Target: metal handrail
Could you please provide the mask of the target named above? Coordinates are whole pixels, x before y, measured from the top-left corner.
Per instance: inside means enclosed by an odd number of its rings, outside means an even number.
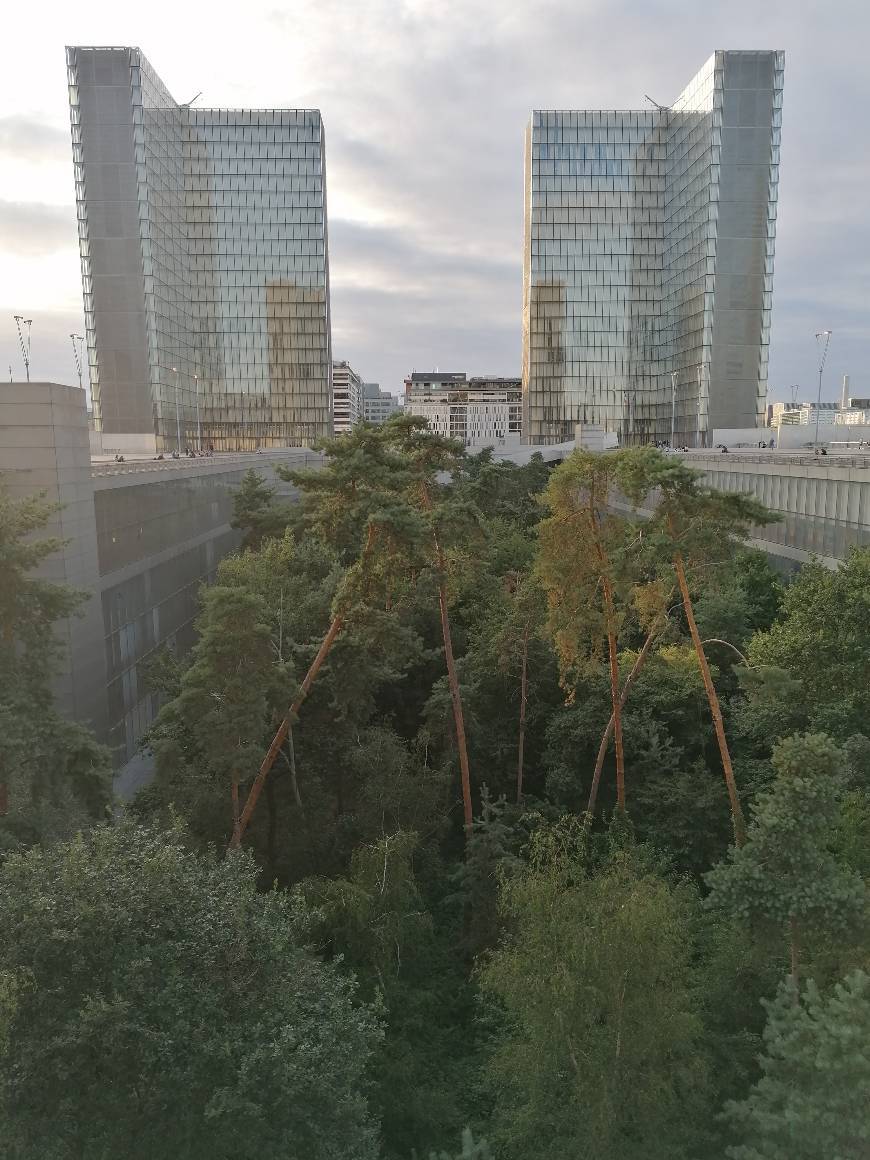
[[[302,458],[303,466],[308,464],[310,460],[319,463],[323,460],[320,453],[305,449],[288,448],[260,452],[234,453],[219,453],[215,456],[197,457],[192,458],[184,456],[177,460],[171,458],[160,461],[150,460],[146,461],[138,460],[123,463],[111,462],[96,468],[92,468],[91,475],[94,479],[102,477],[182,470],[193,466],[200,467],[205,466],[213,470],[227,469],[252,460],[263,462]]]
[[[787,456],[773,452],[766,454],[746,454],[739,450],[727,456],[709,449],[704,451],[690,451],[685,457],[691,461],[699,460],[721,462],[731,465],[738,463],[771,464],[782,466],[813,466],[849,468],[870,468],[870,456],[846,456],[838,454],[825,456],[807,455]]]

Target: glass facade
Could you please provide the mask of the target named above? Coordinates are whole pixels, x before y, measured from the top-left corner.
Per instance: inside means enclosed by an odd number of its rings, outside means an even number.
[[[523,416],[525,437],[534,444],[572,439],[576,424],[599,424],[626,443],[670,438],[672,421],[678,444],[705,445],[714,427],[750,427],[761,421],[765,405],[784,58],[781,52],[716,52],[672,106],[632,111],[535,111],[526,135],[523,324]]]
[[[67,60],[85,311],[95,424],[104,433],[155,433],[161,450],[212,445],[219,451],[308,444],[332,431],[331,365],[324,137],[320,113],[314,110],[251,110],[199,109],[177,104],[137,48],[68,48]]]

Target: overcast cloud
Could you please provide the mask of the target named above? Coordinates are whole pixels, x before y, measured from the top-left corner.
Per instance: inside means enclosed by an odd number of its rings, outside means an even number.
[[[81,329],[80,290],[68,138],[63,44],[138,44],[180,102],[202,89],[201,104],[319,107],[326,127],[334,354],[396,393],[409,369],[437,366],[477,373],[520,373],[523,130],[533,107],[639,107],[647,94],[670,103],[715,48],[784,48],[786,59],[780,199],[770,372],[771,396],[788,398],[790,383],[815,394],[815,330],[833,329],[825,395],[834,398],[843,372],[850,372],[854,394],[870,395],[870,273],[868,81],[865,61],[870,12],[862,0],[705,3],[700,0],[541,0],[511,4],[485,0],[307,0],[210,8],[162,0],[146,5],[49,3],[6,17],[7,44],[22,46],[0,69],[0,180],[5,201],[0,208],[0,365],[20,365],[11,313],[32,315],[34,375],[73,381],[70,329]]]

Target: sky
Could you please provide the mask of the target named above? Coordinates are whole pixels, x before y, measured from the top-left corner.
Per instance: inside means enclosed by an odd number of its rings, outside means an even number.
[[[815,331],[832,329],[822,397],[837,398],[843,373],[850,373],[852,395],[870,397],[870,75],[866,63],[870,10],[865,0],[532,0],[248,0],[244,5],[160,0],[134,3],[45,0],[6,11],[0,87],[0,375],[24,377],[13,313],[33,317],[31,378],[76,382],[71,333],[83,330],[63,45],[138,45],[180,103],[201,90],[200,105],[320,108],[325,122],[334,357],[349,360],[363,377],[399,394],[408,371],[437,368],[498,375],[520,374],[523,132],[532,108],[635,108],[649,96],[668,105],[715,49],[785,49],[786,65],[769,382],[771,399],[814,398],[819,384]]]

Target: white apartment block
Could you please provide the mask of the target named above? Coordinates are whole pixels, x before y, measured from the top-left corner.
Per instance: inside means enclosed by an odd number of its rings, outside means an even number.
[[[777,402],[772,404],[770,426],[775,427],[783,425],[815,425],[817,404],[813,402]],[[822,402],[819,411],[819,425],[836,423],[839,409],[837,402]]]
[[[363,384],[361,378],[347,361],[335,361],[332,366],[333,388],[333,414],[334,434],[337,436],[348,433],[351,429],[363,416]]]
[[[413,372],[405,381],[405,412],[425,417],[431,429],[441,435],[456,439],[468,447],[502,446],[520,441],[522,416],[522,382],[521,378],[479,377],[467,378],[465,372]]]

